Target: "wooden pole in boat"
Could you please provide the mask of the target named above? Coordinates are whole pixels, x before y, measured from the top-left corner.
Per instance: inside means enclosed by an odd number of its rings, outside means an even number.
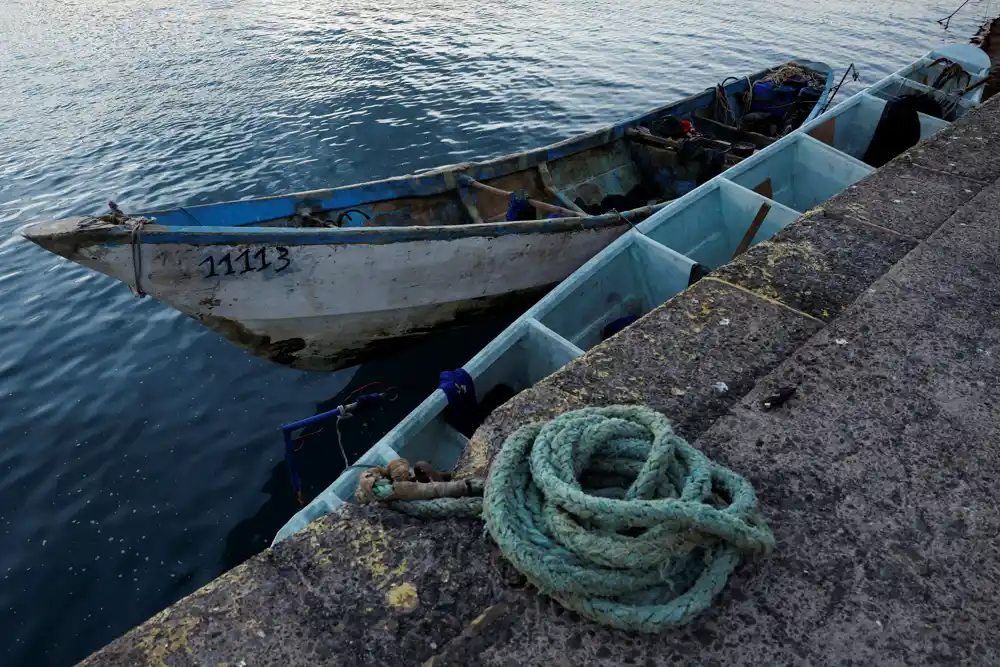
[[[979,81],[967,87],[960,92],[960,97],[964,97],[965,95],[986,84],[990,80],[990,76],[987,76]]]
[[[458,181],[460,185],[473,188],[499,196],[510,197],[512,192],[493,187],[480,182],[466,175],[460,175]],[[539,210],[558,214],[564,217],[586,217],[586,215],[576,211],[528,198],[527,203]]]
[[[635,128],[629,128],[625,130],[625,137],[654,147],[679,150],[682,145],[681,141],[674,140],[645,133]]]
[[[553,178],[546,162],[542,162],[537,165],[537,169],[545,190],[552,196],[557,198],[567,205],[567,207],[580,213],[586,215],[586,211],[575,204],[567,197],[561,193],[555,185]]]
[[[770,203],[762,203],[755,217],[752,221],[736,251],[733,256],[733,260],[747,250],[750,246],[760,227],[767,216],[771,209]]]

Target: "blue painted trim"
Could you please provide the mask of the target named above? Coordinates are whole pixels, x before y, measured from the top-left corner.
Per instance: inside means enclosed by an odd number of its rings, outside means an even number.
[[[382,244],[417,241],[450,241],[462,238],[503,236],[511,234],[549,234],[622,225],[621,217],[634,218],[646,213],[650,215],[666,206],[669,202],[652,207],[645,207],[625,212],[620,216],[614,214],[582,218],[557,218],[537,220],[441,226],[324,228],[230,227],[165,227],[150,225],[143,229],[142,244],[230,245],[263,244],[287,246],[361,244]],[[127,230],[112,228],[102,240],[105,245],[123,245],[131,242],[131,235]]]

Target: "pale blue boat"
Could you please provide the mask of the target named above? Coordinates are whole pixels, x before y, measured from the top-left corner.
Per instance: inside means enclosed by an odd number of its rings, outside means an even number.
[[[805,123],[801,128],[702,185],[638,225],[582,266],[506,329],[463,367],[473,381],[479,397],[502,384],[517,392],[527,389],[601,342],[605,328],[626,316],[641,316],[687,288],[693,268],[699,264],[713,269],[730,261],[747,236],[748,227],[763,212],[767,212],[751,242],[762,242],[809,210],[874,171],[863,161],[888,101],[909,93],[924,93],[941,102],[943,119],[920,114],[920,138],[932,135],[982,102],[982,87],[973,86],[988,76],[991,64],[985,53],[970,45],[950,45],[938,49]],[[287,522],[275,538],[275,543],[353,498],[361,467],[385,464],[396,458],[429,462],[438,470],[451,470],[470,440],[444,420],[448,399],[441,389],[435,391],[316,498]],[[934,89],[944,68],[954,63],[962,66],[964,75]]]

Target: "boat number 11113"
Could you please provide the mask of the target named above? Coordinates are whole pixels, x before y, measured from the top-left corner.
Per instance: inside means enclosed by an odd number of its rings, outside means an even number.
[[[289,249],[285,247],[277,246],[272,248],[262,247],[255,251],[247,248],[234,256],[229,252],[219,257],[209,256],[199,263],[205,270],[204,278],[211,278],[223,275],[242,275],[248,273],[269,270],[279,273],[290,267]]]

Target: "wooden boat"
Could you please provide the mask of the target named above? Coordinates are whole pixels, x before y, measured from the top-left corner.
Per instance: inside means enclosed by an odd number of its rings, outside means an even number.
[[[329,190],[125,215],[116,207],[108,214],[31,225],[22,231],[28,239],[49,250],[128,284],[139,295],[147,294],[192,317],[254,354],[305,370],[333,370],[361,363],[429,332],[464,323],[485,310],[534,301],[620,235],[741,157],[812,117],[829,94],[832,70],[822,63],[795,61],[716,87],[617,124],[546,147],[483,162],[454,165],[413,175]],[[789,105],[756,98],[745,112],[744,94],[753,86],[780,86],[800,93]],[[797,73],[799,90],[789,83]]]
[[[868,154],[888,102],[913,92],[939,100],[945,119],[918,114],[920,138],[932,135],[981,102],[983,89],[975,85],[989,76],[990,58],[970,44],[941,47],[822,114],[795,131],[695,189],[619,237],[540,300],[453,375],[464,374],[465,402],[470,395],[489,405],[493,392],[507,397],[528,388],[595,346],[616,330],[662,304],[688,287],[693,267],[717,268],[751,245],[765,240],[807,211],[871,173],[873,168],[861,160]],[[429,462],[436,470],[451,470],[479,423],[460,418],[465,407],[449,406],[446,382],[295,516],[278,532],[275,543],[352,498],[361,469],[385,464],[396,458]],[[957,85],[941,85],[941,74],[951,67]],[[485,409],[473,415],[481,421]]]

